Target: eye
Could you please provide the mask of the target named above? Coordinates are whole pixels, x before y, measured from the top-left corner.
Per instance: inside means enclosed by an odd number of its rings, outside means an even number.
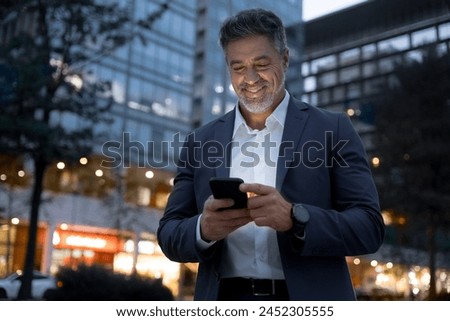
[[[267,69],[268,68],[270,64],[266,63],[262,63],[264,64],[258,64],[256,65],[256,69],[261,70]]]
[[[244,70],[244,66],[233,66],[232,69],[234,72],[240,72]]]

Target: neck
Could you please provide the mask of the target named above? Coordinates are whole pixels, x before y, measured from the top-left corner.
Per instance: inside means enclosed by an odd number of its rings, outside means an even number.
[[[266,120],[268,118],[275,108],[271,108],[268,110],[262,113],[253,113],[244,108],[240,108],[241,113],[247,124],[250,128],[260,130],[264,129]]]

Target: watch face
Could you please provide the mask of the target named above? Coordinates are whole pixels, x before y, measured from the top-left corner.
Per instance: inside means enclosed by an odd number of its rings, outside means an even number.
[[[298,205],[298,204],[294,206],[293,211],[293,215],[298,222],[301,223],[307,223],[309,219],[310,216],[308,210],[306,210],[302,205]]]

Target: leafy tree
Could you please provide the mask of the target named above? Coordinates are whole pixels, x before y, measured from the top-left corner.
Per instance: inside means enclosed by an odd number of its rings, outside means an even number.
[[[0,77],[3,81],[0,99],[2,112],[0,116],[0,153],[11,155],[27,155],[32,161],[34,169],[34,181],[32,193],[28,240],[23,272],[24,277],[17,299],[31,299],[32,270],[34,265],[38,219],[44,176],[48,165],[57,160],[75,160],[90,153],[96,143],[95,139],[99,135],[93,130],[96,124],[107,121],[108,110],[112,104],[111,84],[94,78],[84,67],[98,58],[111,53],[118,48],[125,45],[137,37],[145,42],[142,32],[150,27],[168,8],[168,3],[163,3],[157,10],[141,21],[132,21],[132,14],[124,1],[66,0],[26,0],[22,1],[3,1],[0,5]]]
[[[400,222],[396,231],[398,244],[425,250],[429,252],[430,284],[429,297],[434,298],[436,294],[435,280],[436,262],[436,254],[439,250],[444,251],[449,249],[450,204],[450,54],[441,54],[434,46],[424,50],[420,61],[410,60],[401,65],[397,65],[393,73],[394,81],[382,90],[382,97],[378,102],[376,108],[376,142],[381,161],[380,165],[374,172],[380,179],[379,189],[383,207],[392,213],[394,222]]]

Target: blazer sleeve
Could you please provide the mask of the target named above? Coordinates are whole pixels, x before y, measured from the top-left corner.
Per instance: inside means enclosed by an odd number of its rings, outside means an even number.
[[[310,220],[306,227],[306,239],[303,246],[302,255],[327,256],[355,256],[376,252],[382,244],[384,238],[385,226],[380,211],[378,196],[364,147],[359,136],[353,127],[349,118],[343,114],[339,114],[336,135],[330,154],[329,162],[333,162],[329,169],[330,177],[331,209],[326,209],[316,206],[304,204],[310,213]]]
[[[171,260],[179,262],[200,262],[207,259],[213,252],[216,246],[214,245],[207,251],[200,251],[196,245],[196,230],[197,222],[200,216],[199,209],[203,207],[202,203],[200,208],[196,201],[198,198],[195,192],[195,182],[194,175],[196,166],[199,166],[195,148],[194,135],[190,134],[187,138],[181,150],[177,167],[177,174],[174,181],[174,186],[168,200],[164,215],[160,220],[157,232],[158,242],[164,254]]]

